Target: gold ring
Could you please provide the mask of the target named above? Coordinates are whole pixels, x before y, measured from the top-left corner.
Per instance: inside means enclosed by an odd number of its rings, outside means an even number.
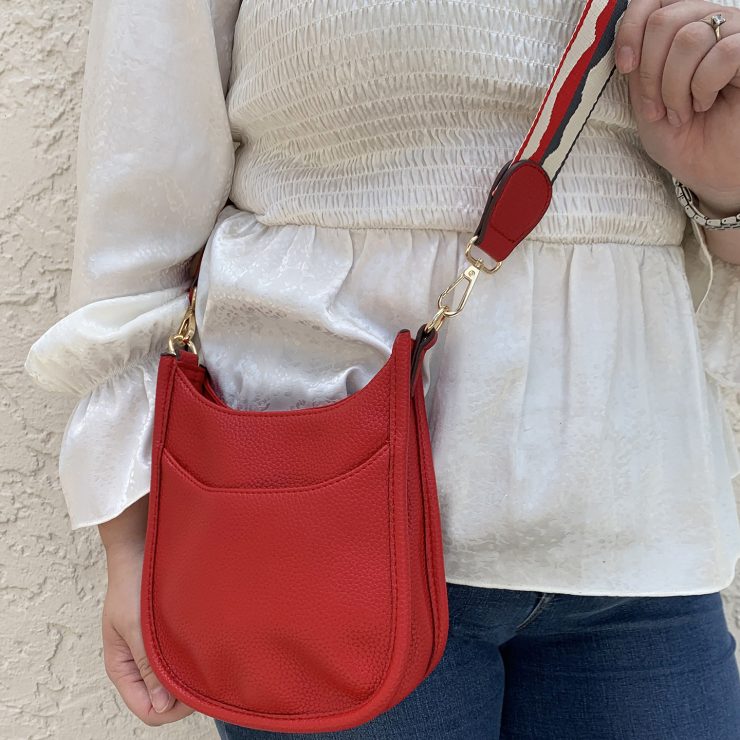
[[[720,26],[726,22],[726,18],[720,13],[713,13],[699,20],[705,23],[713,29],[717,41],[721,41]]]

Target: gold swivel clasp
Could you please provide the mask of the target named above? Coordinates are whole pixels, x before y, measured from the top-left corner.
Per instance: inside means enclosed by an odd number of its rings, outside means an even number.
[[[470,253],[477,240],[478,236],[473,236],[466,246],[465,257],[469,264],[445,290],[438,298],[438,310],[425,328],[426,332],[438,331],[446,319],[456,315],[463,310],[481,271],[491,274],[497,271],[502,265],[502,261],[496,261],[493,266],[486,265],[483,260],[475,257]],[[461,282],[465,282],[464,291],[456,307],[452,309],[446,302],[447,298],[457,287]]]
[[[197,355],[197,349],[193,339],[196,330],[195,315],[195,302],[197,289],[197,285],[192,288],[192,294],[184,316],[176,333],[169,337],[168,344],[168,354],[177,355],[175,348],[175,343]]]

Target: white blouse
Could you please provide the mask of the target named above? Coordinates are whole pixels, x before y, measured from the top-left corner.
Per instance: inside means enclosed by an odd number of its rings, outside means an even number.
[[[112,519],[149,490],[152,422],[157,364],[187,305],[188,259],[206,242],[196,308],[199,350],[225,402],[238,409],[285,409],[329,403],[361,388],[386,361],[397,330],[416,329],[434,313],[437,296],[456,275],[494,176],[521,143],[582,7],[572,0],[441,0],[434,2],[299,0],[162,0],[133,6],[124,0],[94,3],[88,47],[78,148],[78,216],[68,313],[34,341],[24,367],[40,386],[79,398],[61,441],[59,473],[73,528]],[[740,389],[740,268],[709,255],[701,229],[690,225],[672,192],[669,175],[645,154],[637,134],[625,78],[615,72],[557,181],[548,214],[494,276],[482,275],[464,313],[447,324],[423,367],[442,514],[447,579],[456,583],[579,594],[663,595],[708,592],[729,585],[740,550],[740,530],[731,482],[740,460],[717,388]]]

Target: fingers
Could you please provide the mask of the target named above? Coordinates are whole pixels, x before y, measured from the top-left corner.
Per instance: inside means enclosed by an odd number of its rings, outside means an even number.
[[[141,630],[134,630],[128,636],[128,644],[133,659],[141,679],[145,685],[151,705],[156,712],[163,713],[171,708],[175,700],[161,684],[152,669],[145,651]]]
[[[146,724],[154,726],[176,721],[192,713],[192,709],[175,699],[164,689],[151,668],[145,651],[141,628],[140,605],[141,576],[143,564],[143,550],[124,541],[116,547],[106,546],[106,555],[108,574],[108,584],[102,617],[103,649],[106,672],[129,709]]]
[[[740,88],[740,33],[735,33],[724,38],[719,42],[713,42],[713,46],[700,62],[693,76],[691,83],[691,90],[694,101],[694,109],[698,112],[704,111],[711,107],[719,91],[729,84],[734,84]]]
[[[719,89],[719,80],[724,80],[724,85],[737,74],[735,49],[737,42],[732,38],[740,32],[740,14],[737,10],[701,0],[632,0],[625,13],[616,37],[617,67],[623,73],[637,71],[637,84],[631,84],[638,113],[647,121],[654,122],[666,116],[673,126],[679,127],[691,120],[694,112],[710,107]],[[718,43],[712,29],[700,19],[715,11],[722,11],[727,20],[723,27],[724,38]],[[722,54],[722,72],[714,68]],[[693,79],[701,66],[703,71],[698,80]],[[697,104],[697,94],[702,100]]]
[[[686,0],[655,11],[649,16],[645,29],[640,57],[639,77],[643,116],[649,121],[659,120],[670,110],[672,114],[669,119],[672,124],[681,123],[680,112],[685,120],[691,118],[692,104],[690,93],[690,81],[696,66],[715,41],[713,32],[707,25],[697,20],[708,12],[707,3],[699,1]],[[667,66],[669,53],[673,56],[672,63],[678,62],[677,68]],[[667,101],[663,95],[664,90],[670,94]]]
[[[157,726],[176,721],[191,714],[193,710],[173,698],[160,683],[154,674],[145,653],[140,629],[134,625],[125,638],[117,632],[109,620],[103,619],[103,647],[106,672],[118,691],[127,707],[140,719],[148,725]]]
[[[677,29],[663,61],[660,57],[655,60],[655,64],[664,64],[660,90],[652,93],[656,98],[660,97],[666,109],[669,121],[675,126],[679,126],[691,119],[694,109],[694,100],[692,96],[692,79],[702,60],[717,42],[713,30],[706,24],[699,21],[690,21]]]
[[[683,0],[631,0],[620,22],[615,41],[617,70],[624,75],[639,67],[645,29],[648,19],[653,12]]]

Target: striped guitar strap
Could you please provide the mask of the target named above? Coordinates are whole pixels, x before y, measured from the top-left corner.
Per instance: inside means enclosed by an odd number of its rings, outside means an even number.
[[[439,297],[437,313],[424,328],[427,334],[435,333],[446,319],[461,311],[480,272],[492,273],[499,269],[503,261],[539,222],[549,206],[552,193],[552,186],[614,70],[614,43],[617,24],[627,7],[628,0],[587,0],[584,8],[523,143],[515,155],[498,173],[491,189],[479,224],[465,251],[468,264],[457,278]],[[456,308],[448,306],[446,301],[458,285],[465,282],[464,292]],[[472,255],[474,245],[494,260],[493,266]]]

